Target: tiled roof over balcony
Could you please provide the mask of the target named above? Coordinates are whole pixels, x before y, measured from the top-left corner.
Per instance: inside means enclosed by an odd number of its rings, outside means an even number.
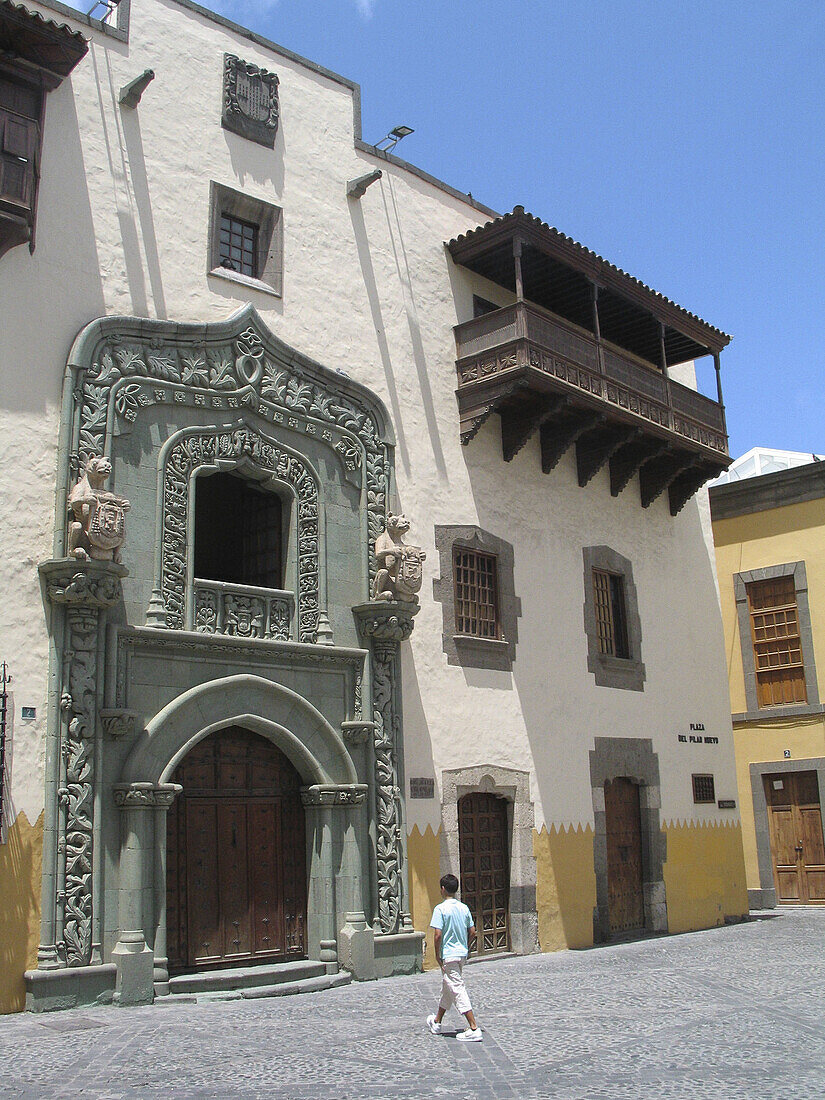
[[[715,401],[669,378],[669,367],[712,354],[719,381],[719,354],[731,338],[593,253],[516,207],[514,211],[448,243],[454,261],[511,291],[517,298],[515,304],[489,312],[455,327],[462,444],[467,444],[493,412],[501,416],[503,458],[509,462],[537,431],[540,437],[542,469],[549,473],[569,448],[575,446],[579,483],[583,486],[604,466],[609,463],[611,492],[617,496],[638,473],[642,506],[647,507],[666,489],[674,516],[705,481],[718,475],[730,462],[720,387]]]

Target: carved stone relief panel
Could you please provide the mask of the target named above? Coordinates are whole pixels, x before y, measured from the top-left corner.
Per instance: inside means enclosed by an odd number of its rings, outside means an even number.
[[[225,54],[223,73],[223,103],[221,123],[224,128],[273,149],[278,129],[280,110],[278,92],[279,80],[277,75],[231,54]]]

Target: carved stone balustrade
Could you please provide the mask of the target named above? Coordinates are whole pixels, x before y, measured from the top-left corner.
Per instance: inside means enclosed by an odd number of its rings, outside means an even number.
[[[200,633],[280,641],[292,641],[295,607],[295,595],[290,592],[208,580],[195,579],[193,587],[192,628]]]

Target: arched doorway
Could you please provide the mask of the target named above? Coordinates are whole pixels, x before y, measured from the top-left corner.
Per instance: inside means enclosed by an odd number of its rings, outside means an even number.
[[[618,777],[604,783],[605,818],[607,857],[607,879],[609,930],[612,935],[621,935],[643,930],[645,926],[641,817],[639,786],[626,777]]]
[[[461,897],[473,915],[477,931],[477,950],[479,955],[510,950],[509,907],[510,861],[509,856],[507,801],[493,794],[481,792],[472,792],[462,796],[458,801],[459,842]]]
[[[306,895],[306,851],[304,814],[300,796],[301,777],[289,761],[267,738],[235,725],[207,736],[192,749],[175,770],[172,781],[184,787],[167,817],[167,932],[170,971],[305,957]]]

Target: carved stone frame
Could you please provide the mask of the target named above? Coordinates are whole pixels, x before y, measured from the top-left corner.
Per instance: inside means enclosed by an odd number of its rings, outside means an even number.
[[[749,768],[754,812],[754,822],[760,887],[748,890],[749,907],[753,909],[776,908],[777,900],[771,851],[769,813],[764,787],[764,776],[772,774],[787,774],[814,770],[817,774],[821,818],[825,821],[825,757],[803,759],[766,761],[750,764]]]
[[[510,670],[515,659],[518,639],[518,620],[522,612],[521,600],[515,594],[514,571],[514,550],[512,544],[475,525],[436,525],[435,530],[435,543],[439,559],[440,577],[433,580],[434,599],[442,605],[443,630],[442,645],[449,664],[472,668]],[[502,635],[501,639],[477,638],[456,634],[453,550],[457,546],[484,552],[495,556],[499,616]]]
[[[441,874],[453,873],[460,878],[460,865],[458,819],[458,801],[463,795],[479,791],[493,794],[507,800],[510,849],[509,918],[512,950],[519,955],[539,952],[536,898],[537,870],[533,846],[535,823],[534,807],[530,797],[529,773],[488,764],[474,767],[446,770],[442,772]]]
[[[642,634],[636,587],[633,578],[632,563],[609,546],[583,547],[584,577],[584,624],[587,641],[587,669],[594,674],[596,685],[643,692],[646,673],[641,657],[642,649]],[[593,574],[594,568],[622,576],[625,602],[626,621],[630,658],[623,658],[602,654],[599,650],[599,639],[595,605]]]
[[[608,900],[606,823],[604,788],[605,783],[619,777],[626,777],[639,786],[641,818],[643,887],[645,930],[649,932],[668,932],[666,894],[663,871],[666,860],[666,836],[662,833],[660,823],[661,793],[658,757],[652,748],[652,739],[596,737],[594,749],[589,753],[594,822],[594,864],[597,893],[597,904],[594,910],[594,942],[605,942],[611,939]]]
[[[821,712],[815,661],[806,569],[803,560],[734,574],[733,581],[742,656],[747,712],[733,715],[734,721],[746,721],[777,717],[782,718]],[[753,582],[789,576],[793,576],[797,606],[800,638],[808,703],[767,707],[759,707],[747,588]]]
[[[209,275],[229,280],[280,297],[283,292],[283,218],[281,208],[210,180],[210,212],[207,269]],[[223,267],[220,258],[220,226],[222,213],[253,224],[257,227],[256,275],[252,276]]]

